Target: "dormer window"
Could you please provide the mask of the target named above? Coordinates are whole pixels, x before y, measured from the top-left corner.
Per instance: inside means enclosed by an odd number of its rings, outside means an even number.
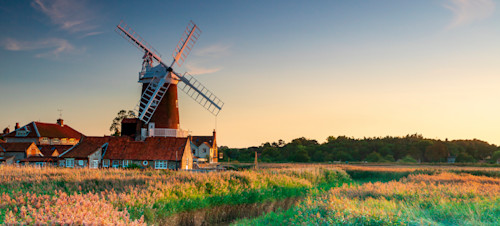
[[[23,137],[27,136],[30,132],[29,128],[25,126],[16,130],[16,136]]]
[[[49,144],[50,142],[49,138],[45,137],[41,137],[43,138],[40,138],[40,144]]]
[[[53,138],[52,140],[52,144],[60,144],[61,142],[59,138]]]
[[[62,138],[61,140],[61,144],[64,144],[62,145],[67,144],[68,139],[66,138]]]

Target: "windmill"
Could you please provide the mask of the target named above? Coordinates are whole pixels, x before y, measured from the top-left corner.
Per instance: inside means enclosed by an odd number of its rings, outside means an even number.
[[[177,92],[178,84],[180,89],[215,116],[217,116],[224,104],[223,102],[192,76],[189,73],[179,74],[172,68],[174,65],[181,66],[189,54],[200,35],[202,31],[191,20],[173,53],[173,60],[170,64],[166,64],[162,59],[160,54],[139,35],[135,31],[122,21],[115,30],[119,34],[139,49],[144,52],[142,69],[139,73],[139,78],[138,82],[142,84],[142,90],[140,100],[135,110],[138,112],[138,118],[141,122],[141,138],[149,136],[180,137],[186,137],[188,132],[180,130]]]

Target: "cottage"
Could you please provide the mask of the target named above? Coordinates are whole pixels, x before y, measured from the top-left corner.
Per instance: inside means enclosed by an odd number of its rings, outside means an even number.
[[[105,150],[110,137],[83,137],[78,144],[68,149],[59,155],[59,166],[63,167],[74,168],[81,168],[85,167],[94,168],[98,168],[100,164],[102,158],[103,150]]]
[[[191,145],[192,154],[196,157],[195,160],[199,162],[207,162],[214,163],[218,162],[218,150],[216,142],[216,132],[214,129],[213,134],[213,136],[192,136],[191,143],[190,141]]]
[[[192,169],[193,158],[191,151],[189,138],[163,137],[149,137],[142,141],[136,141],[121,138],[111,138],[103,157],[102,167],[125,167],[133,165],[139,166],[145,168],[181,170],[188,170]]]
[[[0,143],[0,151],[3,152],[3,156],[5,157],[9,157],[13,156],[14,158],[14,162],[17,163],[22,160],[30,156],[34,156],[39,155],[40,151],[34,142],[24,142],[22,143]]]
[[[29,156],[25,159],[21,160],[20,162],[26,165],[30,165],[45,166],[49,165],[56,166],[58,165],[59,155],[70,148],[74,146],[71,145],[40,145],[38,146],[39,152],[34,155]]]
[[[15,130],[4,135],[4,138],[7,143],[34,142],[37,145],[72,145],[76,144],[80,140],[83,135],[69,126],[64,124],[63,119],[58,119],[57,123],[53,123],[31,122],[24,126],[20,127],[18,122],[16,123]]]

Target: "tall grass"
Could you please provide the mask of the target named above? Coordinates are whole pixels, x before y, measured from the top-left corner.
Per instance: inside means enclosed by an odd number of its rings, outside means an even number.
[[[160,222],[164,218],[179,212],[213,206],[252,203],[302,196],[312,189],[323,186],[336,186],[351,181],[346,173],[335,168],[312,167],[268,169],[253,171],[197,173],[168,171],[108,169],[97,170],[85,169],[46,168],[0,166],[0,222],[8,223],[21,222],[25,224],[100,224],[105,223],[129,225]]]
[[[237,223],[243,225],[259,225],[276,224],[287,225],[291,224],[312,225],[350,224],[361,225],[418,225],[422,224],[439,225],[500,225],[500,179],[481,176],[476,176],[465,174],[461,175],[445,172],[434,175],[427,175],[423,174],[411,175],[399,181],[368,183],[361,185],[346,185],[331,190],[327,193],[318,197],[310,197],[294,208],[281,213],[274,213],[252,220],[245,220]]]

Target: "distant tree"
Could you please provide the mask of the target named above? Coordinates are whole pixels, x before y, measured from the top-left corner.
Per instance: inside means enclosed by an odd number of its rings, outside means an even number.
[[[310,161],[310,157],[307,152],[305,147],[301,145],[299,145],[297,149],[293,155],[291,157],[293,158],[290,160],[297,162],[308,162]]]
[[[500,160],[500,150],[498,151],[497,151],[492,154],[491,161],[492,163],[496,163],[498,160],[499,158]]]
[[[114,118],[112,123],[110,127],[110,131],[113,132],[112,136],[120,136],[121,132],[121,121],[125,118],[135,118],[136,116],[134,111],[129,110],[128,112],[125,110],[120,110],[115,118]]]
[[[395,157],[394,159],[393,155],[387,155],[383,158],[387,161],[390,162],[395,162]]]
[[[463,162],[461,163],[468,162],[476,162],[476,159],[472,156],[466,152],[463,152],[458,154],[455,161],[458,162]]]
[[[365,161],[370,162],[380,162],[384,160],[384,158],[377,152],[373,152],[366,156]]]
[[[427,160],[433,162],[444,161],[448,155],[448,151],[447,147],[443,142],[439,141],[435,142],[430,146],[427,147],[425,152],[425,156]]]
[[[398,162],[405,163],[417,163],[417,160],[416,160],[409,155],[406,156],[398,161]]]

